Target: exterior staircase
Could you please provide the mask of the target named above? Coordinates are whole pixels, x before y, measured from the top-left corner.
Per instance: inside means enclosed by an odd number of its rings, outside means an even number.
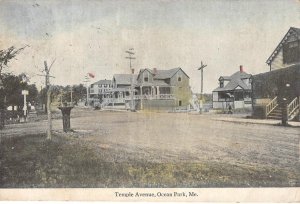
[[[279,104],[275,107],[277,108],[275,108],[271,111],[267,117],[267,119],[280,120],[282,119],[282,111],[283,107],[282,109],[282,104]]]
[[[266,107],[266,113],[267,119],[281,120],[282,118],[283,109],[284,105],[283,103],[278,101],[276,96]],[[300,109],[300,97],[296,97],[291,101],[287,103],[287,108],[288,120],[292,120],[298,117],[299,117]]]

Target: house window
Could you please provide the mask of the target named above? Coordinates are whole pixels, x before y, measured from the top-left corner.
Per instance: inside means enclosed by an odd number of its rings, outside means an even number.
[[[288,64],[291,63],[298,62],[300,59],[300,50],[299,41],[293,41],[286,43],[283,47],[283,62]]]
[[[180,82],[181,81],[181,77],[178,77],[178,81]]]
[[[179,106],[182,106],[182,101],[179,101]]]
[[[148,82],[149,78],[148,80],[148,77],[144,77],[144,82]]]

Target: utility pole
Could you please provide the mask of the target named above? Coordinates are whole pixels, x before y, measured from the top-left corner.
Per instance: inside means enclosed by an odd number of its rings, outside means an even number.
[[[73,89],[74,88],[70,87],[70,93],[71,101],[71,105],[73,105]]]
[[[134,95],[134,69],[132,68],[132,64],[131,60],[136,59],[135,57],[131,57],[135,54],[132,50],[133,50],[135,49],[131,48],[127,51],[124,52],[128,53],[129,56],[124,58],[129,59],[129,62],[131,74],[131,111],[134,112],[135,110]]]
[[[47,63],[45,60],[44,63],[46,76],[45,77],[46,82],[47,98],[47,110],[48,120],[47,137],[48,140],[51,140],[52,136],[51,134],[52,128],[52,117],[50,105],[51,103],[51,91],[49,75],[50,70],[48,68]]]
[[[202,113],[203,99],[203,69],[208,65],[204,65],[202,61],[201,62],[201,66],[197,69],[200,70],[201,70],[201,93],[200,98],[200,102],[199,106],[200,104],[200,108],[199,110],[201,115]]]
[[[88,82],[90,81],[88,75],[86,75],[85,78],[84,82],[86,83],[86,94],[87,94],[86,99],[87,103],[86,101],[86,106],[88,106],[89,96],[89,87]]]
[[[4,93],[4,86],[1,76],[1,71],[0,74],[0,129],[1,131],[4,127],[5,123],[5,97],[3,97]]]
[[[48,66],[46,61],[44,61],[44,69],[45,75],[38,75],[41,76],[45,76],[45,82],[47,93],[47,110],[48,122],[47,135],[47,139],[50,140],[52,139],[52,133],[51,135],[52,129],[52,115],[50,107],[51,103],[51,90],[50,77],[55,78],[52,76],[50,76],[50,72],[51,68],[54,63],[56,59],[54,59],[49,67]]]

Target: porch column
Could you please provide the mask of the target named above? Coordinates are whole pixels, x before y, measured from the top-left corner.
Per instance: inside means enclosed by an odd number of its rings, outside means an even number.
[[[143,99],[142,88],[144,87],[140,86],[140,98],[141,96],[140,100],[141,106],[140,104],[141,107],[141,111],[143,108]]]
[[[154,96],[154,86],[151,86],[151,97],[153,100]]]
[[[158,99],[160,94],[159,87],[159,86],[155,87],[157,88],[157,93]]]

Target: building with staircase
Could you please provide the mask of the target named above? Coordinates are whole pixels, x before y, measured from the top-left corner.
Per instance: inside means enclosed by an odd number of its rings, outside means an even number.
[[[300,29],[298,28],[291,27],[277,46],[266,62],[270,68],[269,72],[254,75],[252,79],[253,109],[253,116],[257,118],[282,119],[282,114],[287,114],[289,120],[295,119],[299,120],[300,105]]]
[[[219,87],[213,90],[213,108],[216,109],[226,109],[230,106],[235,109],[247,108],[251,108],[252,106],[251,93],[251,77],[252,75],[245,72],[242,65],[241,67],[240,65],[240,70],[236,72],[230,76],[221,76],[219,79]]]

